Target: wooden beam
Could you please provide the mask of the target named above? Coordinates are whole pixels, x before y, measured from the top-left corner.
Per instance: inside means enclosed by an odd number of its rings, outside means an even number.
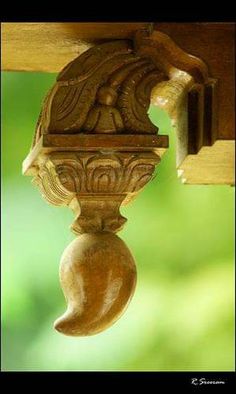
[[[1,30],[2,54],[2,69],[8,71],[31,71],[58,72],[69,62],[88,49],[95,43],[106,40],[119,39],[132,39],[135,32],[142,28],[149,28],[151,23],[1,23]]]
[[[156,23],[153,28],[168,35],[185,51],[200,58],[208,67],[210,78],[216,81],[216,101],[214,104],[214,114],[215,120],[212,124],[209,131],[213,144],[204,144],[196,154],[192,154],[190,143],[186,149],[185,145],[193,135],[193,126],[197,127],[197,124],[191,126],[189,118],[186,125],[188,136],[187,142],[183,137],[183,131],[178,138],[179,142],[177,152],[177,163],[178,173],[181,178],[183,183],[190,184],[224,184],[233,185],[235,182],[235,23]],[[189,102],[185,107],[181,108],[182,113],[189,112]],[[193,116],[196,116],[197,110],[195,107]],[[210,109],[210,105],[206,103],[206,107]],[[181,154],[184,150],[185,154]]]
[[[218,140],[211,146],[206,146],[202,147],[198,154],[188,154],[178,168],[178,175],[184,184],[220,185],[229,185],[233,186],[235,183],[235,141],[231,140]]]
[[[217,138],[226,139],[235,139],[235,23],[155,23],[154,28],[169,35],[182,49],[188,53],[198,57],[205,62],[208,68],[210,76],[218,81],[217,85],[218,105],[218,133]]]

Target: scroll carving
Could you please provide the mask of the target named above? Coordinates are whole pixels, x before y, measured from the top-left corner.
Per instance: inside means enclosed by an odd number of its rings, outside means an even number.
[[[150,102],[151,89],[158,83],[166,79],[164,73],[160,71],[150,59],[139,56],[133,51],[132,42],[122,40],[99,45],[92,48],[67,65],[58,76],[56,83],[46,97],[36,130],[35,144],[43,133],[120,133],[133,134],[156,133],[158,129],[150,121],[147,114]]]

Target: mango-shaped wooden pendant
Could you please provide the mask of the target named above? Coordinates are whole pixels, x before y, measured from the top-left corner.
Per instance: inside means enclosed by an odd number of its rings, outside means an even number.
[[[60,332],[66,335],[77,336],[91,335],[96,334],[112,325],[120,316],[126,308],[134,292],[136,281],[136,269],[134,260],[129,250],[123,241],[116,235],[110,232],[101,232],[92,234],[86,233],[76,238],[65,250],[62,256],[60,266],[60,279],[62,288],[68,304],[67,310],[63,316],[56,320],[54,327]]]

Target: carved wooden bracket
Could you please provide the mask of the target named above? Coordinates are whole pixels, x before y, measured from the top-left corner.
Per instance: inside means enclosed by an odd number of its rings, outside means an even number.
[[[44,102],[37,126],[31,150],[23,165],[23,174],[35,176],[33,182],[38,186],[44,198],[51,204],[69,206],[75,213],[76,217],[71,229],[78,236],[68,247],[61,258],[60,279],[68,305],[66,313],[55,322],[55,329],[67,335],[90,335],[98,333],[113,324],[125,309],[133,294],[136,281],[136,270],[133,257],[124,243],[115,233],[122,228],[126,220],[120,213],[120,206],[128,203],[151,179],[156,166],[160,161],[162,155],[168,147],[168,137],[158,135],[158,128],[151,123],[147,114],[151,98],[155,103],[164,107],[177,119],[179,114],[175,113],[179,103],[189,94],[190,106],[198,114],[197,109],[208,96],[212,96],[212,83],[208,81],[206,65],[200,60],[187,54],[177,47],[169,37],[156,31],[150,39],[148,32],[142,31],[137,33],[134,41],[118,40],[95,46],[87,51],[67,65],[60,73],[55,84],[49,92]],[[189,141],[195,150],[199,148],[200,140],[210,143],[203,127],[201,136],[195,134],[193,141]],[[204,116],[210,117],[209,110]]]

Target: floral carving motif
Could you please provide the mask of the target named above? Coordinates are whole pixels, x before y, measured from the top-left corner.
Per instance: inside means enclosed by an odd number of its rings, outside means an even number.
[[[33,145],[37,142],[41,135],[47,133],[103,133],[154,134],[159,129],[151,123],[147,114],[150,102],[151,89],[158,83],[168,78],[161,72],[150,58],[136,54],[131,41],[118,40],[93,47],[67,65],[58,76],[57,81],[47,95],[37,124],[35,137]]]
[[[45,161],[34,180],[40,189],[43,196],[49,203],[56,205],[69,205],[76,202],[77,212],[79,207],[81,211],[77,219],[77,224],[80,223],[78,230],[78,226],[74,224],[73,228],[82,233],[81,226],[83,222],[83,230],[90,231],[106,230],[115,231],[122,226],[126,220],[119,214],[119,208],[122,203],[134,197],[139,190],[142,189],[151,178],[159,158],[156,154],[150,152],[133,154],[126,152],[119,152],[115,154],[58,152],[48,155]]]
[[[159,157],[153,153],[134,153],[120,152],[115,154],[89,153],[60,153],[50,154],[35,178],[34,181],[40,188],[44,197],[51,203],[55,205],[68,205],[75,194],[122,194],[135,193],[142,189],[151,178],[155,168],[155,164],[159,163]]]

